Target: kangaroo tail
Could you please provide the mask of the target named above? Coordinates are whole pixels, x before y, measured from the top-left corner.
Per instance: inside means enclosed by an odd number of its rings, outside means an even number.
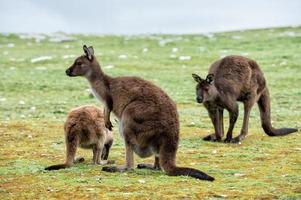
[[[45,168],[45,170],[52,171],[53,170],[57,170],[64,169],[69,167],[69,165],[63,164],[59,164],[57,165],[53,165]]]
[[[173,167],[169,167],[169,168],[167,171],[164,167],[162,168],[166,171],[167,175],[172,176],[189,176],[197,179],[210,181],[214,181],[215,179],[209,175],[199,170],[191,168],[184,167],[180,167],[172,166]]]
[[[270,136],[281,136],[289,134],[295,132],[299,131],[298,130],[293,128],[282,128],[276,129],[272,127],[271,120],[270,101],[270,97],[269,92],[267,88],[265,88],[265,89],[258,101],[258,106],[260,111],[260,115],[261,119],[262,127],[267,135]]]
[[[210,181],[214,181],[214,178],[199,170],[191,168],[181,167],[177,167],[175,163],[175,160],[177,148],[175,144],[170,144],[168,145],[164,145],[160,151],[159,157],[160,165],[169,176],[189,176],[197,179]]]
[[[55,170],[64,169],[70,167],[73,163],[77,163],[85,161],[84,160],[83,156],[76,159],[75,160],[75,156],[78,144],[79,144],[79,138],[77,132],[74,125],[72,126],[71,127],[70,123],[65,123],[65,128],[64,126],[65,131],[66,155],[66,159],[65,164],[63,164],[53,165],[45,168],[45,170]]]

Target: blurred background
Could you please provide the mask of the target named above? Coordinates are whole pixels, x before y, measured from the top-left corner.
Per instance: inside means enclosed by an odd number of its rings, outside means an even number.
[[[285,26],[296,26],[301,24],[301,0],[254,0],[250,1],[230,0],[225,1],[213,0],[148,0],[91,0],[87,1],[71,0],[9,0],[11,1],[0,0],[0,32],[12,32],[47,33],[60,31],[70,33],[89,33],[112,34],[136,34],[159,33],[173,33],[171,34],[192,33],[217,32],[255,28],[259,28]]]

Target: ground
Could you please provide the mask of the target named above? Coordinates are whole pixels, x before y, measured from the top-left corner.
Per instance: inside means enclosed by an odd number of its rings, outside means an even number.
[[[1,199],[164,199],[301,199],[301,131],[284,137],[273,138],[266,136],[261,128],[258,109],[256,105],[251,113],[249,134],[241,145],[204,142],[201,138],[214,130],[204,107],[195,102],[195,83],[190,75],[194,72],[206,77],[209,64],[226,55],[237,54],[256,59],[264,72],[270,89],[272,105],[272,118],[274,127],[292,127],[301,129],[301,27],[279,28],[198,35],[150,35],[128,36],[68,35],[62,33],[50,34],[0,34],[0,195]],[[65,75],[65,69],[71,65],[75,57],[83,54],[82,44],[93,45],[98,59],[106,73],[112,76],[137,75],[151,81],[160,86],[177,102],[181,125],[180,142],[176,163],[180,166],[187,166],[199,169],[215,177],[215,182],[201,181],[186,177],[170,177],[161,172],[135,169],[133,172],[112,174],[101,171],[101,166],[91,165],[92,152],[88,150],[79,150],[77,155],[82,155],[87,159],[84,163],[75,165],[69,169],[49,172],[42,170],[48,165],[64,163],[65,153],[63,124],[69,110],[74,107],[87,104],[102,105],[96,99],[89,96],[88,83],[84,78],[70,78]],[[114,132],[115,141],[109,158],[119,164],[124,164],[124,145],[118,134],[118,130],[115,123]],[[240,131],[243,109],[235,129],[235,135]],[[153,158],[143,159],[136,158],[136,163],[153,162]],[[229,119],[226,113],[225,125]]]

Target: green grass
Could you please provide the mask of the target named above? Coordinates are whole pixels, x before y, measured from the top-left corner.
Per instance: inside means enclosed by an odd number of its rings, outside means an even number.
[[[0,35],[0,199],[123,199],[280,199],[301,199],[301,139],[300,132],[285,137],[273,138],[266,136],[260,126],[258,107],[256,105],[251,113],[249,135],[241,145],[204,142],[201,138],[214,130],[204,107],[195,102],[195,84],[191,76],[193,72],[205,77],[210,64],[221,56],[233,54],[245,55],[258,61],[267,79],[272,101],[272,119],[275,127],[293,127],[301,129],[301,27],[231,32],[214,34],[212,38],[204,35],[161,35],[119,36],[73,35],[74,41],[55,43],[50,41],[48,36],[42,42],[37,42],[33,39],[20,39],[18,34]],[[63,124],[69,110],[74,107],[87,104],[101,105],[97,100],[89,97],[87,81],[82,78],[70,78],[65,75],[64,70],[73,63],[74,58],[63,59],[64,55],[82,55],[82,44],[93,45],[98,59],[105,72],[113,76],[134,75],[150,80],[161,87],[177,102],[181,125],[181,139],[177,157],[177,165],[194,167],[208,173],[217,179],[213,182],[200,181],[186,177],[168,177],[164,173],[138,169],[124,174],[114,174],[102,172],[101,167],[90,164],[92,152],[87,150],[79,150],[78,154],[86,157],[85,163],[76,165],[69,169],[52,172],[42,171],[45,166],[63,162],[65,154]],[[115,140],[110,156],[118,164],[124,164],[124,148],[115,124],[114,132]],[[49,55],[53,59],[32,63],[30,59]],[[243,110],[241,109],[240,116],[234,132],[238,134],[241,126]],[[142,159],[136,157],[136,164],[142,162],[152,162],[154,158]],[[191,60],[182,61],[177,58],[182,55],[191,56]],[[121,59],[118,55],[127,55],[127,59]],[[178,52],[173,52],[171,48],[178,48]],[[14,43],[14,47],[9,48],[9,43]],[[113,68],[105,67],[112,64]],[[148,51],[142,52],[145,47]]]

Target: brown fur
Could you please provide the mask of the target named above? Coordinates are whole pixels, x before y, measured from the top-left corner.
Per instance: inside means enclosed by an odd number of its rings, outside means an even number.
[[[66,150],[66,160],[65,164],[58,165],[54,165],[46,168],[46,170],[55,170],[69,167],[76,161],[75,158],[76,151],[78,146],[89,149],[93,149],[93,164],[106,164],[109,153],[110,148],[113,142],[113,138],[111,132],[105,128],[103,112],[98,108],[94,106],[83,106],[74,109],[70,112],[66,121],[64,125],[65,136]],[[83,158],[82,158],[77,161],[83,161]]]
[[[96,97],[104,103],[105,107],[106,121],[105,123],[108,128],[112,127],[110,120],[110,112],[112,111],[118,119],[119,127],[119,131],[125,142],[126,158],[126,165],[123,167],[104,167],[103,170],[112,172],[119,171],[124,171],[133,169],[134,165],[134,152],[142,158],[148,157],[155,154],[155,166],[141,164],[137,166],[140,168],[146,168],[159,169],[162,167],[167,174],[173,176],[184,175],[211,181],[215,179],[198,170],[189,168],[181,168],[176,166],[176,154],[178,146],[179,136],[179,120],[176,105],[168,96],[164,91],[150,82],[137,77],[119,77],[113,78],[103,73],[93,53],[93,48],[84,46],[85,55],[77,58],[72,66],[66,70],[66,74],[70,76],[83,76],[87,78]]]
[[[263,73],[257,63],[253,60],[240,56],[228,56],[215,62],[210,67],[208,76],[205,80],[193,73],[193,77],[198,83],[196,89],[197,97],[197,101],[204,104],[207,109],[215,130],[215,134],[212,134],[205,137],[204,140],[221,141],[224,134],[223,119],[223,110],[225,109],[229,111],[230,123],[225,142],[238,143],[244,139],[248,132],[249,115],[252,107],[257,102],[259,107],[261,118],[262,126],[266,134],[270,136],[282,136],[297,131],[297,129],[288,128],[276,129],[272,127],[270,113],[270,101],[269,93]],[[244,103],[244,113],[243,126],[240,135],[232,139],[232,132],[238,116],[238,106],[237,101],[240,101]]]

